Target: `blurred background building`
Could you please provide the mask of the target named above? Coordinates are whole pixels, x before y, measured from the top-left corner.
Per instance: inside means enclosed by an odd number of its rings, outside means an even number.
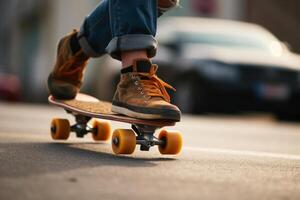
[[[32,102],[45,102],[47,97],[46,79],[52,67],[55,56],[55,51],[58,40],[65,34],[74,28],[78,28],[81,24],[84,18],[100,0],[35,0],[0,0],[0,10],[1,14],[0,23],[0,73],[15,75],[20,81],[21,100]],[[297,9],[300,5],[300,2],[295,0],[191,0],[181,0],[181,6],[166,15],[195,16],[219,18],[248,21],[260,24],[267,28],[282,40],[290,44],[295,52],[300,52],[300,31],[297,26],[300,19],[300,15]],[[99,74],[91,73],[86,80],[86,90],[91,90],[92,93],[96,87],[105,88],[100,84],[94,84],[101,78],[101,69],[97,69]],[[100,60],[90,63],[96,67]],[[105,91],[101,94],[105,97]],[[88,85],[93,85],[92,89]]]

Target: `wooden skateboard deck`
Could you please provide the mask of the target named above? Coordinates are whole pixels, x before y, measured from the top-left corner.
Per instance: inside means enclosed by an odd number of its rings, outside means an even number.
[[[97,118],[109,120],[121,122],[132,124],[138,124],[159,127],[170,126],[174,126],[176,122],[171,120],[160,120],[162,119],[155,120],[139,119],[126,116],[111,112],[111,103],[109,102],[101,101],[94,97],[90,96],[86,94],[79,93],[74,100],[57,100],[51,96],[49,98],[49,103],[56,106],[61,107],[75,114],[78,114],[94,118]]]

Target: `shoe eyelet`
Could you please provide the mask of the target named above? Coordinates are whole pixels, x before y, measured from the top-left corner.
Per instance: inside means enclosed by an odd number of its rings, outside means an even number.
[[[144,93],[145,92],[141,91],[141,94],[144,95]]]
[[[135,85],[137,86],[138,85],[138,81],[135,81]]]

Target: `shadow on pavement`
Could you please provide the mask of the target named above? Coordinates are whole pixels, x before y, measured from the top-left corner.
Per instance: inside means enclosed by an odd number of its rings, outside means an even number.
[[[152,158],[154,157],[143,158],[130,156],[117,156],[111,153],[102,152],[109,147],[107,144],[95,143],[5,143],[0,144],[0,177],[18,177],[42,174],[47,173],[55,173],[72,170],[86,168],[109,166],[143,167],[156,167],[160,161],[176,161],[176,159],[168,158]]]

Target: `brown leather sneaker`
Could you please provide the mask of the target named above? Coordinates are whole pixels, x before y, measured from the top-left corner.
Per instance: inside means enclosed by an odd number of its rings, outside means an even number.
[[[137,60],[133,66],[125,68],[121,72],[121,79],[118,85],[117,90],[114,96],[112,104],[112,111],[118,113],[126,115],[132,117],[144,119],[168,119],[178,121],[180,121],[181,113],[179,109],[174,105],[170,104],[170,98],[165,88],[175,89],[157,77],[156,72],[158,68],[157,65],[153,65],[150,60]]]
[[[82,84],[83,74],[88,60],[88,56],[84,55],[83,51],[79,50],[77,53],[73,54],[70,44],[71,38],[79,32],[75,30],[73,32],[66,36],[61,39],[58,45],[57,55],[57,59],[53,70],[50,74],[48,78],[48,87],[50,92],[55,98],[60,99],[73,99],[79,91]]]

